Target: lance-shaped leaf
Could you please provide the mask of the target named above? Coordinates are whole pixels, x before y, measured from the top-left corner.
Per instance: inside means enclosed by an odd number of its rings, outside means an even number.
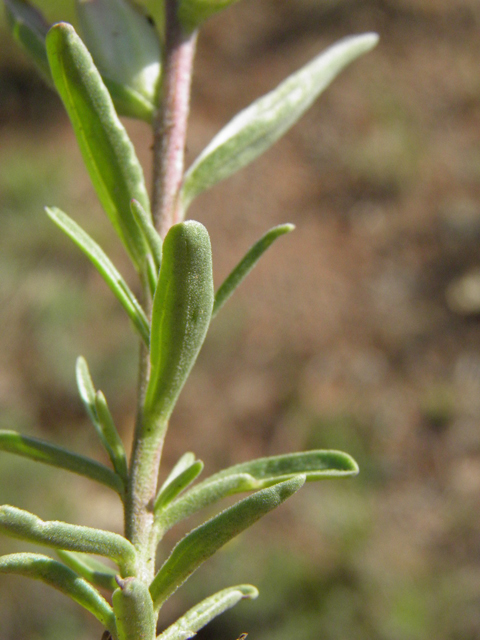
[[[36,65],[45,81],[49,84],[53,86],[46,50],[45,42],[45,38],[49,28],[49,25],[40,12],[28,3],[23,0],[5,0],[5,12],[9,29],[16,40]]]
[[[179,0],[178,13],[179,19],[183,27],[188,31],[193,31],[198,27],[206,20],[218,12],[235,3],[238,0]]]
[[[248,585],[237,585],[218,592],[202,601],[191,609],[183,616],[159,635],[157,636],[157,640],[188,640],[196,635],[197,632],[216,617],[234,606],[243,599],[255,599],[258,595],[258,591],[254,586]]]
[[[194,460],[190,465],[174,476],[167,479],[160,489],[155,500],[154,511],[156,513],[163,509],[170,503],[197,478],[202,471],[204,466],[203,462],[199,460]]]
[[[100,483],[114,490],[122,497],[124,490],[123,484],[117,474],[103,465],[86,457],[76,454],[57,446],[35,438],[24,436],[14,431],[0,430],[0,450],[22,456],[34,461],[39,462],[63,469],[83,476]]]
[[[103,77],[112,81],[115,85],[123,88],[148,105],[148,121],[152,121],[161,71],[160,58],[160,41],[154,27],[139,7],[128,0],[75,0],[76,7],[81,33],[86,45]]]
[[[44,555],[33,553],[16,553],[0,557],[0,573],[7,573],[20,575],[40,580],[62,592],[93,614],[112,634],[116,636],[116,629],[115,620],[112,609],[102,596],[89,584],[68,567]]]
[[[93,424],[98,436],[107,452],[116,472],[123,482],[125,487],[128,477],[128,469],[125,451],[120,437],[116,428],[105,398],[102,392],[96,391],[91,377],[87,362],[83,357],[78,357],[76,364],[76,376],[79,393],[86,410]]]
[[[131,200],[131,209],[137,223],[142,232],[151,252],[157,271],[160,269],[162,257],[162,241],[160,236],[152,223],[151,216],[149,216],[137,200]]]
[[[142,270],[148,248],[130,209],[130,202],[133,197],[149,212],[149,202],[142,169],[136,156],[132,143],[117,116],[110,96],[86,48],[71,25],[59,23],[50,28],[46,40],[48,57],[53,79],[71,120],[83,158],[100,201],[138,270]]]
[[[44,521],[27,511],[3,504],[0,508],[0,532],[16,538],[58,549],[94,554],[108,557],[118,564],[124,576],[134,574],[136,566],[136,552],[132,544],[122,536],[111,532],[83,526],[73,525],[58,521]]]
[[[124,309],[143,340],[148,346],[149,338],[149,326],[148,321],[142,308],[121,275],[101,248],[83,229],[66,214],[56,207],[45,207],[47,214],[54,223],[74,242],[94,265]]]
[[[282,224],[271,229],[258,240],[250,249],[229,275],[216,292],[212,317],[214,317],[244,279],[254,267],[262,255],[272,244],[279,237],[294,230],[295,226],[291,224]]]
[[[95,398],[95,405],[98,418],[107,443],[110,454],[111,460],[115,470],[126,484],[128,480],[128,468],[126,455],[124,447],[115,425],[105,397],[101,391],[97,391]]]
[[[254,160],[279,139],[303,114],[321,93],[346,66],[361,55],[371,50],[379,40],[377,34],[365,34],[344,39],[340,41],[288,78],[274,90],[261,98],[237,115],[225,128],[220,131],[195,161],[186,173],[182,190],[182,200],[184,210],[197,195],[233,174]]]
[[[194,221],[188,221],[172,226],[164,239],[162,263],[153,304],[151,326],[150,349],[151,373],[146,393],[144,412],[147,428],[151,428],[151,422],[160,424],[164,430],[183,386],[202,346],[210,321],[213,304],[213,282],[211,248],[208,232],[202,224]]]
[[[194,571],[206,560],[231,539],[249,527],[262,517],[278,506],[302,487],[305,481],[305,475],[299,475],[291,479],[260,491],[242,500],[195,529],[185,536],[176,546],[155,577],[150,587],[150,591],[155,605],[158,609]]]
[[[305,474],[307,482],[315,481],[329,478],[350,477],[358,474],[358,465],[349,455],[342,452],[330,450],[314,450],[310,451],[256,459],[248,462],[235,465],[211,476],[168,505],[164,511],[158,513],[157,519],[158,535],[162,536],[166,531],[180,521],[229,495],[264,488],[296,476],[298,474]]]
[[[98,560],[87,555],[63,550],[57,550],[56,552],[65,565],[69,567],[78,574],[92,584],[100,588],[111,591],[115,590],[118,586],[115,579],[116,573],[115,571]]]

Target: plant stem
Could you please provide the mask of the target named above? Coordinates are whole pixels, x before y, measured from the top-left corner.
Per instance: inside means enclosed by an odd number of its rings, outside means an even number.
[[[160,103],[154,124],[152,213],[155,225],[163,238],[178,218],[178,196],[183,176],[184,154],[189,108],[192,68],[196,42],[196,33],[185,35],[177,18],[177,0],[166,0],[165,54],[162,90],[159,97]],[[149,374],[149,353],[142,344],[141,348],[138,392],[137,417],[131,458],[129,482],[125,502],[125,535],[136,547],[139,557],[138,576],[148,583],[153,579],[155,568],[155,555],[156,537],[154,533],[153,507],[157,489],[157,482],[166,424],[159,425],[145,424],[143,413],[144,398]],[[144,297],[147,307],[151,307],[151,298],[148,288],[144,285]]]
[[[152,210],[154,222],[162,237],[164,237],[172,225],[179,221],[178,196],[183,176],[184,162],[184,154],[189,110],[192,69],[197,37],[197,31],[186,35],[177,19],[177,0],[165,0],[165,54],[161,103],[154,124],[154,141]]]

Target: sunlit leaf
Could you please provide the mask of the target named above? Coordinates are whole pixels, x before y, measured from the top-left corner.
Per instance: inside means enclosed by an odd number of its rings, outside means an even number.
[[[142,170],[131,142],[115,111],[112,100],[86,48],[71,25],[59,23],[50,28],[46,40],[48,57],[53,79],[72,123],[83,158],[100,201],[137,268],[142,269],[148,248],[130,209],[130,202],[134,197],[148,213],[149,201]]]
[[[342,70],[358,57],[372,49],[378,41],[378,35],[372,33],[346,38],[338,42],[288,78],[275,89],[258,100],[241,112],[223,129],[214,138],[189,169],[185,176],[182,191],[183,206],[185,210],[194,198],[217,183],[233,174],[254,160],[279,139],[304,113]]]
[[[262,517],[278,506],[302,487],[305,481],[305,476],[299,475],[293,478],[257,492],[245,498],[187,534],[176,546],[155,577],[150,587],[151,594],[156,607],[159,608],[193,572],[227,542],[249,527]]]

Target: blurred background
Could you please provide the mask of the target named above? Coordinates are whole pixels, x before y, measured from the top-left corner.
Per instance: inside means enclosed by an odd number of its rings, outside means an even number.
[[[253,242],[272,225],[293,221],[297,231],[277,242],[217,318],[171,423],[162,476],[187,449],[205,461],[204,476],[249,458],[312,448],[341,448],[355,456],[362,470],[357,479],[310,484],[288,503],[226,547],[185,585],[165,608],[161,622],[166,626],[196,601],[226,586],[246,582],[258,585],[261,597],[227,612],[197,635],[203,640],[235,640],[242,631],[255,640],[474,640],[480,636],[480,6],[476,0],[243,0],[208,23],[200,38],[194,83],[188,157],[191,162],[214,134],[236,113],[341,36],[373,30],[380,32],[381,44],[340,76],[296,127],[265,156],[197,201],[189,214],[207,225],[212,237],[217,286]],[[99,459],[103,456],[76,394],[74,360],[80,353],[88,359],[96,385],[104,390],[124,438],[131,440],[138,345],[120,307],[83,255],[45,218],[43,205],[58,205],[83,225],[109,253],[133,286],[136,281],[90,186],[69,124],[57,97],[45,87],[2,26],[0,64],[0,426],[51,440]],[[116,497],[87,480],[0,453],[0,501],[35,511],[40,516],[121,531],[123,517]],[[22,578],[2,577],[0,584],[0,637],[4,640],[99,640],[102,630],[82,609],[47,587]],[[148,175],[152,140],[148,126],[125,120]],[[70,0],[37,3],[51,20],[74,19]],[[1,538],[2,554],[29,546]],[[163,558],[183,530],[173,530],[160,551]]]

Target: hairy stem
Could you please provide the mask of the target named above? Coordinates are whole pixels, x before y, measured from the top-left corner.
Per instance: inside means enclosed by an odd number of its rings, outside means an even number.
[[[178,196],[183,176],[184,164],[184,155],[190,99],[192,69],[197,37],[197,32],[185,34],[177,18],[177,0],[166,0],[165,5],[166,19],[165,54],[161,103],[154,124],[154,149],[153,168],[154,172],[152,203],[152,210],[155,224],[163,238],[172,225],[179,221]]]
[[[178,221],[177,207],[178,195],[182,180],[184,167],[184,155],[189,107],[192,67],[196,42],[196,33],[187,35],[182,30],[177,18],[177,0],[166,0],[166,40],[162,90],[159,97],[159,106],[154,125],[152,210],[155,225],[163,238],[170,227]],[[153,579],[155,568],[155,552],[156,538],[154,534],[153,509],[156,492],[163,441],[167,425],[157,425],[145,424],[143,413],[144,398],[149,374],[149,355],[147,349],[141,346],[137,418],[130,465],[129,483],[125,503],[125,534],[137,549],[139,560],[139,577],[148,583]],[[144,297],[147,307],[151,307],[151,298],[148,288],[144,285]]]

